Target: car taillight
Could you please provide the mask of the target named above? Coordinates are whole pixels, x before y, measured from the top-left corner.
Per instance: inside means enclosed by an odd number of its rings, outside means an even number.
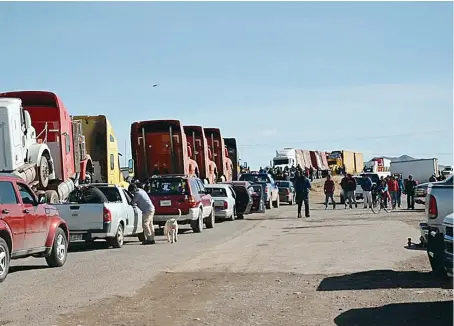
[[[228,202],[226,201],[225,200],[223,204],[225,205],[223,206],[225,210],[226,209],[228,208]]]
[[[112,220],[112,216],[110,210],[105,207],[104,206],[103,213],[103,220],[106,224],[106,222],[111,222]]]
[[[435,197],[432,195],[430,195],[429,200],[428,216],[430,219],[434,219],[437,218],[438,213],[437,210],[437,203]]]
[[[193,208],[196,207],[196,201],[194,197],[195,196],[190,195],[189,197],[188,195],[188,200],[189,206]]]

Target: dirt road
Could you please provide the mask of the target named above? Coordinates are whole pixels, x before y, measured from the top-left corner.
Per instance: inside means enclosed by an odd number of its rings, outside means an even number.
[[[189,232],[181,236],[176,244],[164,243],[162,236],[156,246],[141,246],[135,241],[120,249],[106,249],[101,246],[71,253],[63,269],[46,269],[44,261],[37,259],[13,262],[12,273],[0,288],[3,299],[0,308],[0,325],[7,325],[216,325],[369,325],[452,325],[452,289],[432,278],[424,251],[405,249],[407,236],[418,240],[419,234],[417,226],[422,217],[422,212],[399,211],[377,215],[361,208],[351,210],[337,209],[324,210],[317,193],[313,193],[311,219],[296,219],[296,207],[282,204],[281,208],[252,216],[246,220],[220,223],[200,234]]]

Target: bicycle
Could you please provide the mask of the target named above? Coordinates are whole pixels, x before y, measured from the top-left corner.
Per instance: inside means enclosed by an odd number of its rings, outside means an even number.
[[[393,210],[392,209],[387,207],[386,204],[386,200],[385,202],[386,195],[378,192],[379,193],[376,193],[372,202],[371,209],[374,214],[378,214],[382,209],[386,212],[389,213]]]

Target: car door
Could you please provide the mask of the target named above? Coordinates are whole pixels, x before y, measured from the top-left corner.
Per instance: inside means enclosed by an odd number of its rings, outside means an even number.
[[[122,191],[126,201],[125,203],[126,213],[127,213],[126,228],[127,234],[133,234],[140,233],[139,226],[139,210],[138,208],[131,205],[132,197],[125,189],[122,189]]]
[[[44,247],[47,235],[47,215],[45,214],[45,210],[43,206],[38,204],[37,200],[34,194],[26,184],[17,182],[17,188],[22,205],[25,221],[25,244],[27,248],[33,248]]]
[[[13,245],[12,252],[19,251],[25,249],[25,220],[23,211],[22,206],[17,196],[14,183],[9,181],[0,181],[0,218],[4,220],[11,230],[12,234],[13,241]]]
[[[271,201],[276,201],[279,195],[279,190],[277,185],[275,181],[270,174],[269,176],[268,174],[268,178],[271,186]]]

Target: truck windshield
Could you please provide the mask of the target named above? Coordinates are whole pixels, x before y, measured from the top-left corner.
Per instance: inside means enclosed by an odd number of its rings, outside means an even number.
[[[206,189],[209,194],[213,197],[227,197],[227,194],[225,189],[223,188],[209,188],[207,187]]]
[[[180,178],[156,178],[151,180],[149,191],[150,195],[188,195],[187,186],[187,180]]]
[[[274,160],[273,158],[274,165],[282,165],[289,164],[289,159],[287,158],[275,158]]]

